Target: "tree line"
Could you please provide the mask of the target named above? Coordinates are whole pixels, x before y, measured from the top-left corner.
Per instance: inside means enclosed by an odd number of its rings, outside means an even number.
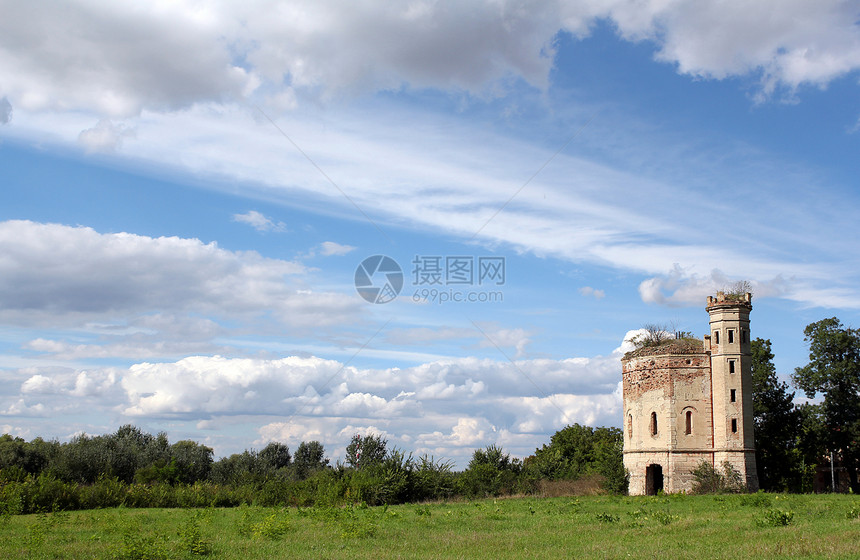
[[[760,487],[765,490],[807,492],[815,489],[814,478],[823,465],[829,467],[831,454],[838,469],[837,476],[847,478],[847,486],[855,493],[860,492],[858,484],[858,468],[860,464],[860,339],[860,329],[846,327],[835,317],[811,323],[804,330],[805,341],[809,346],[809,364],[795,369],[791,377],[793,385],[808,398],[817,400],[817,404],[794,405],[795,392],[787,384],[778,380],[773,362],[771,341],[759,338],[752,341],[752,368],[756,456]],[[831,479],[827,476],[828,487]]]
[[[621,458],[621,431],[615,428],[593,428],[576,424],[558,431],[548,443],[522,462],[495,445],[475,450],[466,470],[454,471],[452,462],[425,456],[416,457],[392,446],[381,435],[355,435],[345,450],[345,461],[331,464],[320,441],[301,442],[293,454],[284,443],[271,442],[260,450],[249,449],[214,461],[211,447],[189,440],[170,443],[165,433],[151,435],[132,425],[122,426],[114,433],[97,436],[80,435],[65,443],[36,438],[29,442],[7,434],[0,437],[0,513],[23,513],[125,505],[131,507],[177,507],[234,506],[244,504],[305,506],[362,503],[374,505],[446,499],[461,496],[468,498],[537,492],[543,480],[575,479],[587,475],[596,475],[607,492],[626,492],[626,477]]]

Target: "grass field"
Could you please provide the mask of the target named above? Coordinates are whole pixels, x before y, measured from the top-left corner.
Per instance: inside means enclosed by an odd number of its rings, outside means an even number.
[[[126,558],[224,558],[228,559],[319,558],[589,558],[707,559],[732,558],[860,558],[860,498],[842,495],[781,495],[757,494],[745,496],[715,496],[519,498],[372,508],[361,507],[289,509],[246,507],[227,509],[110,509],[3,517],[0,541],[0,558]]]

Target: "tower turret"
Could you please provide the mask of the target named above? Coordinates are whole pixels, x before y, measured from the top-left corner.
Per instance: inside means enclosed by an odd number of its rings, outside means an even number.
[[[706,309],[710,318],[710,337],[706,339],[706,350],[710,350],[712,395],[714,420],[713,424],[714,466],[719,468],[726,460],[741,473],[742,479],[750,490],[758,490],[754,445],[750,331],[751,294],[726,294],[719,291],[715,297],[709,295]]]

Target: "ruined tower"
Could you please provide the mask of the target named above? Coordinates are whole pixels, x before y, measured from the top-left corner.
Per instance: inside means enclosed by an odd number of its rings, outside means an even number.
[[[706,309],[710,317],[710,334],[698,339],[678,338],[631,351],[623,357],[624,463],[630,475],[629,494],[656,494],[660,489],[668,492],[691,491],[694,480],[692,472],[703,460],[720,470],[724,461],[728,461],[742,476],[742,480],[751,491],[758,488],[755,463],[751,387],[751,362],[749,316],[751,309],[751,294],[725,294],[719,291],[716,297],[708,296]]]

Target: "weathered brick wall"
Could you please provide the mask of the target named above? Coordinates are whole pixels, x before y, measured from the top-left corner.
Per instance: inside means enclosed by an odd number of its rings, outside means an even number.
[[[710,356],[702,351],[700,342],[697,352],[689,352],[697,349],[689,345],[661,347],[662,354],[651,352],[628,354],[622,361],[623,372],[624,432],[624,463],[631,476],[629,491],[632,495],[645,493],[645,474],[647,466],[653,464],[662,466],[665,492],[691,491],[693,480],[692,471],[702,461],[713,462],[712,415],[710,371]],[[656,414],[658,433],[652,434],[652,413]],[[690,412],[690,425],[687,424],[687,412]]]

